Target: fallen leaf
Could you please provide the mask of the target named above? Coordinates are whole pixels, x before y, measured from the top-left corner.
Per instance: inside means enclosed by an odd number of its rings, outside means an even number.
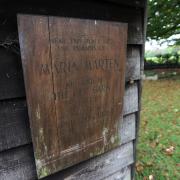
[[[154,180],[154,176],[153,175],[149,175],[149,180]]]
[[[153,148],[157,147],[156,146],[156,142],[152,142],[151,144],[150,142],[150,146]]]
[[[153,164],[153,162],[151,160],[149,163],[148,161],[146,165],[148,166],[152,166]]]
[[[170,147],[165,149],[166,156],[167,155],[172,155],[175,149],[175,147],[174,146],[170,146]]]
[[[144,169],[143,165],[139,162],[136,163],[136,168],[137,172],[142,172]]]

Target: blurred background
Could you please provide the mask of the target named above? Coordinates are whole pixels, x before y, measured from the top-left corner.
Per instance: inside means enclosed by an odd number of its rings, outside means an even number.
[[[141,109],[141,121],[138,144],[138,159],[136,165],[136,179],[151,180],[155,179],[162,180],[176,180],[180,179],[180,101],[180,0],[149,0],[148,5],[147,34],[147,38],[145,50],[145,62],[144,67],[145,69],[143,79],[142,105]]]

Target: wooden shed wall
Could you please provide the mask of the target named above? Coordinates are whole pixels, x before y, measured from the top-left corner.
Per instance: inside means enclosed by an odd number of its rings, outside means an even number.
[[[114,179],[132,179],[134,175],[134,167],[137,131],[139,122],[140,99],[141,93],[141,73],[143,69],[143,56],[145,20],[146,0],[122,0],[80,1],[67,1],[58,5],[54,3],[48,4],[43,3],[40,7],[31,1],[30,3],[3,4],[0,8],[0,96],[0,180],[33,180],[37,179],[35,168],[35,163],[32,146],[28,117],[22,70],[18,41],[16,14],[19,13],[44,14],[73,17],[108,20],[124,22],[128,22],[128,44],[126,70],[126,90],[124,98],[124,114],[123,123],[120,130],[121,146],[104,154],[86,161],[64,170],[46,178],[47,180],[60,179],[90,179],[94,180],[103,179],[109,180]]]

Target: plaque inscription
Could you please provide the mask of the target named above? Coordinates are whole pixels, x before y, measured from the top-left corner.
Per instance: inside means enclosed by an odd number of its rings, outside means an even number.
[[[119,145],[120,144],[119,129],[122,113],[122,109],[124,89],[124,81],[127,35],[127,24],[122,23],[80,19],[42,16],[18,15],[18,27],[22,61],[28,108],[37,172],[39,178],[43,177],[68,167],[82,161],[105,152]]]

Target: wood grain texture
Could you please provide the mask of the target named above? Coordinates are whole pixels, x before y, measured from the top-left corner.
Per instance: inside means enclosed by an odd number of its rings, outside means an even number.
[[[133,146],[132,142],[130,142],[109,152],[103,154],[99,156],[71,167],[65,170],[59,172],[44,179],[45,180],[57,180],[61,179],[72,180],[78,179],[79,180],[94,180],[94,179],[98,180],[103,179],[117,172],[124,174],[125,170],[121,170],[133,163]],[[20,180],[36,180],[37,178],[35,167],[35,164],[33,156],[33,151],[30,145],[25,146],[13,149],[0,153],[0,176],[1,180],[15,180],[13,179]]]
[[[30,143],[31,142],[31,138],[29,125],[29,121],[28,117],[27,110],[26,102],[23,100],[12,100],[10,101],[0,102],[0,151],[8,149],[26,144]]]
[[[135,113],[133,114],[128,115],[123,118],[123,122],[120,129],[121,139],[121,144],[123,144],[129,142],[129,141],[134,139],[136,138],[135,134],[136,120]]]
[[[6,1],[8,4],[5,9],[2,5],[0,8],[0,13],[3,12],[3,16],[5,19],[2,18],[2,13],[0,20],[4,20],[0,23],[0,42],[4,41],[4,40],[9,38],[13,34],[17,34],[16,20],[16,14],[20,12],[24,13],[39,14],[50,14],[60,16],[64,16],[95,19],[103,19],[117,21],[122,21],[131,24],[128,34],[134,33],[128,39],[129,47],[135,47],[130,44],[139,44],[138,50],[141,52],[141,68],[143,72],[143,48],[142,48],[145,29],[143,26],[145,27],[144,12],[144,8],[138,8],[145,4],[146,4],[146,0],[142,0],[142,2],[138,5],[135,4],[141,0],[129,0],[125,1],[121,0],[107,0],[108,3],[103,3],[106,1],[91,1],[89,4],[85,1],[80,1],[78,4],[77,1],[73,1],[73,3],[69,4],[69,1],[61,4],[60,6],[56,6],[56,4],[51,2],[49,7],[44,1],[39,8],[30,1],[26,4],[21,2],[18,5],[18,2],[13,3]],[[21,136],[27,136],[29,139],[29,135],[25,135],[26,134],[26,130],[29,131],[29,127],[27,128],[23,121],[26,119],[15,111],[13,117],[14,118],[8,117],[8,113],[15,110],[11,108],[7,112],[6,110],[7,122],[11,120],[19,122],[20,123],[15,124],[16,128],[12,128],[10,134],[16,134],[16,136],[12,135],[12,141],[5,138],[11,138],[9,137],[7,132],[10,128],[5,129],[6,120],[4,121],[0,132],[5,139],[2,144],[2,151],[4,147],[5,150],[2,156],[6,157],[5,161],[0,162],[1,170],[2,164],[6,164],[8,155],[12,161],[7,165],[2,174],[0,171],[0,179],[7,180],[37,179],[34,162],[29,164],[19,163],[22,165],[16,165],[20,162],[24,162],[24,161],[28,155],[27,152],[22,159],[18,161],[13,161],[13,157],[17,156],[17,149],[21,152],[24,147],[16,148],[6,151],[6,148],[17,147],[16,146],[21,144],[17,142],[22,138],[27,139]],[[19,59],[17,64],[11,65],[11,61],[6,60],[7,66],[11,67],[11,72],[15,72],[13,76],[11,73],[11,78],[6,77],[6,73],[4,65],[2,65],[0,60],[0,70],[2,66],[2,73],[0,78],[5,77],[5,83],[0,83],[2,95],[0,99],[8,99],[18,97],[23,97],[25,96],[23,80],[18,81],[19,77],[15,73],[20,71],[15,67],[19,66]],[[133,104],[137,101],[132,101],[128,98],[126,98],[133,107],[127,107],[128,110],[124,110],[125,113],[130,113],[139,108],[135,108]],[[71,173],[71,168],[68,168],[66,173],[62,172],[67,176],[61,174],[60,178],[57,177],[56,179],[63,179],[63,177],[72,177],[67,175]],[[3,29],[8,21],[11,27],[7,36],[7,31]],[[16,55],[12,54],[8,49],[8,55],[13,55],[12,59],[16,59]],[[127,76],[126,80],[128,81],[136,76]],[[141,85],[138,80],[138,91],[141,91]],[[133,23],[134,19],[139,19],[137,23]],[[137,90],[133,87],[134,91],[133,91],[132,95]],[[33,153],[31,149],[31,158],[32,160]],[[75,167],[77,172],[78,170],[79,165]],[[111,174],[107,175],[112,179]],[[139,117],[135,120],[139,122]],[[18,128],[19,134],[15,129]],[[3,108],[7,109],[4,104]],[[134,71],[133,70],[128,72],[130,73]],[[21,75],[20,79],[24,78]],[[118,179],[121,174],[115,179]],[[51,175],[48,179],[47,180],[51,179]],[[115,175],[120,171],[114,173]],[[33,172],[32,169],[32,165],[33,163]],[[137,61],[131,61],[135,63]],[[10,93],[6,93],[7,90]],[[140,93],[138,97],[140,99]],[[2,119],[0,116],[0,121]],[[5,145],[6,141],[8,143]],[[13,81],[11,80],[13,77]],[[20,134],[20,138],[18,138]],[[27,111],[26,114],[27,117]]]
[[[116,3],[122,5],[126,5],[136,7],[144,7],[145,5],[145,1],[143,0],[134,0],[136,1],[132,0],[125,0],[127,1],[123,0],[106,0],[104,1]]]
[[[114,173],[108,177],[107,177],[103,180],[131,180],[131,167],[127,167],[123,168],[117,172],[115,173]]]
[[[11,15],[16,15],[17,13],[30,14],[39,14],[48,15],[50,14],[55,16],[68,17],[84,18],[88,19],[105,20],[121,22],[125,22],[129,23],[129,27],[128,42],[131,44],[141,44],[143,43],[142,26],[142,20],[141,16],[142,8],[138,7],[128,6],[125,1],[124,4],[120,4],[110,3],[99,1],[86,1],[78,0],[72,1],[73,0],[61,3],[61,6],[56,6],[55,2],[54,4],[50,2],[44,2],[42,6],[38,7],[33,3],[29,3],[28,5],[16,2],[13,6],[7,6],[2,9],[3,13],[11,12]],[[134,4],[139,1],[136,1],[136,2],[128,0],[130,2],[127,4]],[[134,38],[131,34],[135,34]]]
[[[64,3],[57,7],[53,6],[48,6],[44,1],[43,7],[39,8],[31,4],[26,5],[21,3],[19,5],[18,2],[12,6],[9,5],[1,10],[2,14],[2,25],[0,29],[0,43],[6,40],[12,42],[18,40],[17,34],[16,15],[19,11],[25,13],[25,12],[41,14],[53,14],[59,16],[79,17],[83,18],[96,19],[103,19],[115,21],[128,22],[128,44],[143,44],[142,25],[143,24],[141,14],[141,8],[137,8],[115,4],[108,3],[104,3],[81,1],[80,2],[74,1],[68,3]],[[20,59],[21,58],[11,52],[11,49],[9,49],[5,57],[3,52],[0,51],[0,57],[3,61],[0,62],[1,75],[0,78],[1,79],[0,83],[1,87],[0,92],[0,99],[7,99],[19,97],[24,97],[25,95],[21,64]],[[128,81],[131,77],[129,75],[127,79]],[[9,72],[8,66],[12,70]],[[135,1],[132,1],[131,4],[135,3]],[[10,60],[8,60],[7,56],[9,56]],[[3,51],[5,50],[3,47]],[[8,74],[9,74],[10,74],[10,78]]]
[[[138,88],[137,83],[133,83],[135,84],[127,85],[127,90],[125,92],[124,101],[123,110],[124,114],[127,114],[138,111]]]
[[[118,131],[122,117],[122,111],[125,82],[125,68],[127,37],[127,24],[117,23],[102,21],[42,16],[20,15],[18,17],[19,36],[27,99],[30,124],[35,155],[38,178],[41,178],[80,162],[103,153],[119,145],[120,139]]]
[[[0,73],[1,74],[0,79],[0,83],[1,87],[0,92],[0,100],[14,98],[21,97],[25,97],[25,93],[24,86],[22,68],[21,64],[20,57],[4,49],[3,49],[1,50],[0,51],[0,57],[2,60],[0,63],[0,69],[2,69]],[[140,79],[140,48],[136,46],[132,45],[128,45],[127,52],[126,71],[126,82],[132,80],[136,80]],[[11,72],[10,74],[7,72]],[[18,60],[15,59],[18,58]]]
[[[33,180],[37,179],[36,176],[37,176],[36,173],[33,154],[32,145],[27,145],[25,146],[24,146],[16,148],[6,151],[1,152],[0,155],[0,179],[3,180]]]
[[[30,143],[31,141],[29,122],[27,111],[27,106],[25,100],[8,100],[10,101],[0,102],[0,137],[2,137],[2,140],[0,144],[0,151],[1,151]],[[133,127],[135,122],[135,118],[134,120],[135,115],[130,116],[132,120],[131,119],[131,124],[128,123],[129,126],[123,125],[126,124],[126,119],[129,119],[128,114],[124,114],[122,130],[120,131],[121,143],[123,143],[127,141],[123,139],[130,136],[124,135],[124,133],[130,134],[129,133],[133,136],[134,132],[134,131]],[[126,95],[124,99],[124,104],[128,104],[129,103],[129,106],[125,106],[124,112],[128,112],[130,114],[134,112],[138,109],[138,105],[136,101],[131,101],[129,102],[129,99]],[[132,84],[134,85],[127,86],[125,92],[127,92],[126,94],[130,91],[133,93],[129,95],[133,98],[137,92],[137,83],[136,85]],[[127,142],[133,139],[134,138],[129,138]]]
[[[34,152],[37,159],[57,153],[58,147],[58,141],[56,123],[56,118],[55,103],[53,97],[54,93],[53,86],[52,77],[51,69],[48,69],[48,72],[42,66],[42,71],[39,70],[42,63],[48,66],[51,66],[49,35],[48,18],[44,17],[30,18],[30,16],[22,16],[21,23],[19,23],[19,27],[20,31],[19,33],[19,37],[21,48],[21,52],[22,62],[24,74],[24,78],[26,89],[27,104],[29,105],[28,113],[29,115],[33,143],[35,150]],[[51,74],[50,76],[47,76],[46,72]],[[43,70],[45,73],[42,73]]]
[[[127,54],[126,69],[126,82],[129,81],[136,80],[140,79],[140,51],[139,47],[133,46],[128,46],[127,50]]]
[[[126,5],[134,7],[144,7],[145,5],[145,4],[144,0],[125,0],[127,1],[121,0],[96,0],[96,2],[99,2],[103,4],[104,3],[108,2],[112,3],[110,4],[115,3],[119,5]],[[12,5],[10,4],[14,5],[15,4],[10,1],[4,0],[0,0],[3,2],[8,2],[8,4]],[[30,0],[32,1],[28,0],[30,1],[28,2],[37,2],[34,0]],[[68,3],[71,3],[72,0],[67,0]],[[75,0],[80,3],[80,2],[83,3],[83,2],[84,1],[80,0],[79,1]],[[43,2],[43,0],[39,0],[39,2]],[[56,1],[52,0],[53,3]]]
[[[25,96],[24,86],[23,79],[23,75],[22,70],[20,57],[17,55],[1,47],[0,48],[0,88],[0,99],[4,99],[20,97]]]

